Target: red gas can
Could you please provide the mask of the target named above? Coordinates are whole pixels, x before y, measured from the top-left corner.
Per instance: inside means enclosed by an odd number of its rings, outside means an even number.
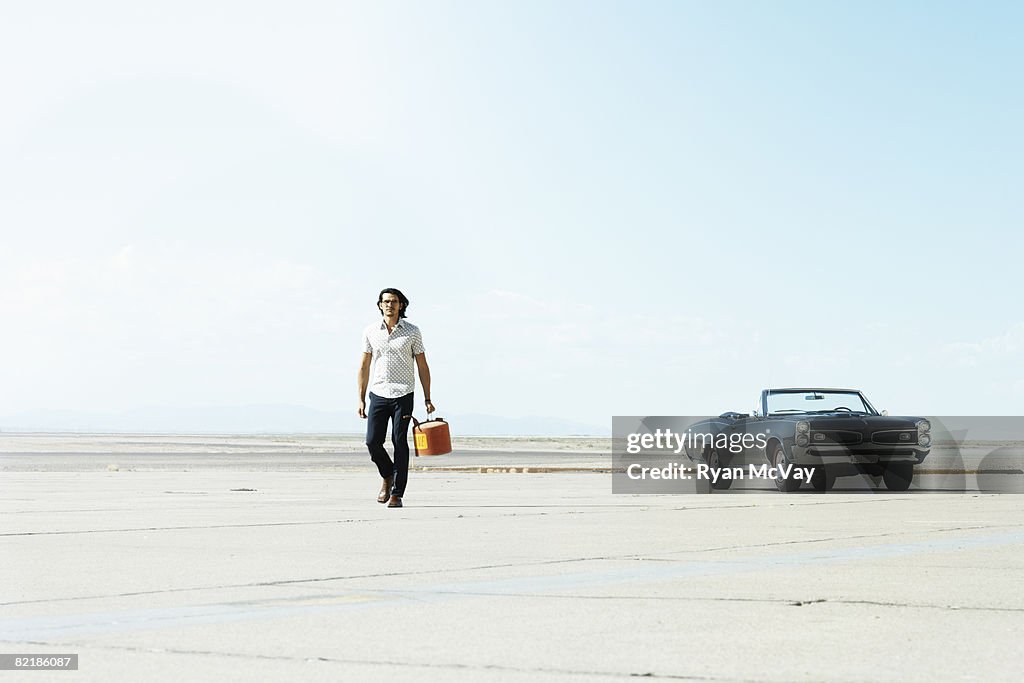
[[[413,431],[415,452],[417,456],[430,456],[447,454],[452,452],[449,425],[441,418],[436,418],[422,423],[413,418],[414,426]]]

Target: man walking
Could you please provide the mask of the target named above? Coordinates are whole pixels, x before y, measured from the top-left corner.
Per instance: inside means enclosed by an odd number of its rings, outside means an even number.
[[[407,436],[413,410],[415,381],[413,369],[414,361],[424,393],[427,414],[435,412],[430,397],[430,375],[420,329],[405,319],[409,301],[399,289],[387,288],[380,291],[377,306],[383,316],[380,322],[369,325],[363,333],[363,352],[358,375],[359,395],[358,416],[368,419],[366,444],[383,480],[377,501],[392,507],[401,507],[408,477],[409,450]],[[389,420],[391,424],[394,461],[389,458],[384,444]],[[366,393],[369,385],[370,405],[366,408]]]

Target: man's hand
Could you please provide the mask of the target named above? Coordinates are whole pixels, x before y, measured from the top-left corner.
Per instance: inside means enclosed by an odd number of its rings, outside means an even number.
[[[428,415],[434,412],[435,408],[432,402],[428,400],[427,402],[426,400],[426,411]]]
[[[360,357],[360,363],[358,373],[358,394],[360,397],[358,411],[358,416],[364,419],[367,417],[365,409],[365,400],[369,377],[369,373],[371,365],[372,354],[364,352]]]

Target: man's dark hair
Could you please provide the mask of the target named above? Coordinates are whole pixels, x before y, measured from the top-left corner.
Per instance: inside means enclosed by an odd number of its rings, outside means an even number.
[[[391,294],[397,297],[400,303],[400,317],[405,318],[407,309],[410,304],[409,299],[399,290],[395,288],[385,288],[379,293],[377,305],[379,309],[382,313],[381,304],[384,294]]]

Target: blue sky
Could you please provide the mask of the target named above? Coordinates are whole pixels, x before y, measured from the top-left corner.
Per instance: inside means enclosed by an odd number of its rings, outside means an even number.
[[[400,286],[413,300],[409,318],[423,327],[440,410],[455,413],[555,416],[604,425],[613,414],[698,414],[749,409],[763,385],[856,386],[889,411],[939,414],[1021,414],[1024,323],[1018,303],[1023,137],[1021,6],[1015,3],[648,2],[50,3],[0,9],[0,53],[5,106],[0,113],[0,315],[5,322],[0,347],[0,414],[36,409],[121,411],[139,407],[287,403],[352,413],[359,331],[373,319],[375,294],[383,286]]]

